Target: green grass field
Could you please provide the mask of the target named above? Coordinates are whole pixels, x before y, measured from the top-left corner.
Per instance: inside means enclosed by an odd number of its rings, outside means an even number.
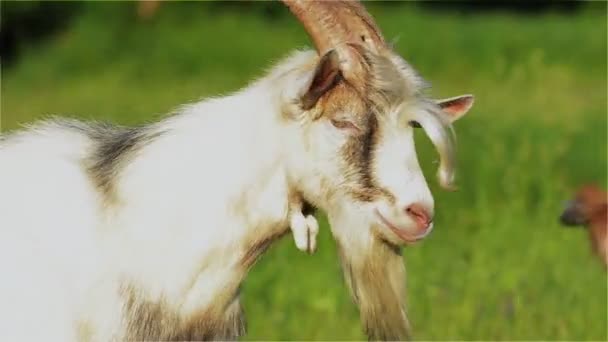
[[[562,204],[579,184],[592,181],[606,187],[607,161],[607,45],[605,4],[596,3],[573,16],[553,14],[523,16],[495,13],[474,16],[426,12],[411,6],[369,6],[388,39],[398,38],[396,49],[433,84],[432,94],[438,98],[472,92],[477,98],[472,112],[456,125],[459,147],[458,192],[449,193],[440,190],[434,177],[436,154],[422,132],[417,138],[421,160],[436,200],[436,229],[426,241],[405,250],[409,311],[416,339],[503,340],[607,340],[607,275],[590,253],[586,235],[582,230],[564,229],[557,223]],[[165,6],[153,22],[136,23],[129,4],[93,3],[62,32],[42,44],[26,47],[18,63],[2,72],[1,128],[6,131],[50,114],[69,115],[132,124],[154,120],[180,104],[237,90],[293,49],[308,45],[308,38],[292,17],[282,16],[269,21],[260,15],[240,14],[233,10],[210,11],[191,3]],[[255,266],[244,286],[244,305],[248,320],[248,340],[363,340],[357,310],[345,290],[333,241],[326,224],[322,225],[318,251],[311,257],[298,251],[289,237],[276,244]]]

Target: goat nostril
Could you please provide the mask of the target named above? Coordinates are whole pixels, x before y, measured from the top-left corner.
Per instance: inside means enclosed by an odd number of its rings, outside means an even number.
[[[420,223],[426,225],[430,224],[432,222],[432,218],[428,210],[424,208],[421,204],[415,203],[406,208],[405,210],[406,212],[411,218]]]

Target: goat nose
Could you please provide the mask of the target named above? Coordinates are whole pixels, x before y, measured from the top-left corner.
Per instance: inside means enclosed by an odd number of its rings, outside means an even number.
[[[405,211],[410,217],[413,220],[418,224],[421,229],[427,228],[431,223],[433,218],[429,210],[425,208],[426,207],[419,203],[413,203],[406,208]]]

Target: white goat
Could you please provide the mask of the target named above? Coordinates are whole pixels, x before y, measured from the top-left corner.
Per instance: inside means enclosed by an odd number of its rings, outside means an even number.
[[[412,126],[422,126],[441,155],[440,176],[443,185],[451,183],[453,146],[448,124],[465,113],[473,103],[469,95],[435,103],[422,96],[422,82],[402,59],[386,47],[371,18],[358,3],[288,1],[288,5],[312,35],[317,51],[296,52],[277,65],[264,77],[232,95],[184,106],[174,115],[147,126],[128,128],[64,119],[48,120],[0,138],[0,265],[3,276],[0,292],[1,340],[48,340],[64,341],[231,339],[244,334],[244,320],[239,301],[239,286],[258,257],[292,226],[298,247],[313,251],[317,227],[313,217],[302,214],[301,205],[310,204],[327,212],[340,250],[346,277],[361,312],[365,332],[372,338],[404,338],[407,325],[402,299],[403,268],[399,246],[423,238],[432,228],[433,200],[416,158]]]

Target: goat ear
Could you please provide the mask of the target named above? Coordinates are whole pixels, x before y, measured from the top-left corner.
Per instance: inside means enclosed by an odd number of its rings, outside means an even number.
[[[335,86],[341,78],[340,63],[338,54],[335,50],[331,50],[321,57],[316,68],[308,89],[301,99],[302,107],[304,110],[308,110],[314,107],[317,102],[324,94]]]
[[[474,102],[474,95],[461,95],[454,97],[438,100],[435,101],[441,108],[443,112],[447,115],[450,122],[454,122],[462,117],[469,111],[472,106]]]

